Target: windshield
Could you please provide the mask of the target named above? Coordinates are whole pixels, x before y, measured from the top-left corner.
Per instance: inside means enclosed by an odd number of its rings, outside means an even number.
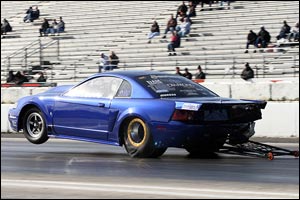
[[[184,77],[183,77],[176,75],[169,75],[165,74],[167,75],[148,75],[140,76],[136,77],[136,80],[153,94],[158,97],[161,98],[174,98],[195,97],[215,97],[219,96],[217,95],[206,88]]]

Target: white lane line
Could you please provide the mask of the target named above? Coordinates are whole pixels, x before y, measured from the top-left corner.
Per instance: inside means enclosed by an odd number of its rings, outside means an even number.
[[[141,185],[110,184],[95,183],[77,182],[55,181],[26,180],[19,180],[1,179],[1,187],[9,186],[16,187],[22,187],[45,188],[61,189],[78,190],[96,191],[115,192],[119,192],[141,194],[165,195],[178,196],[195,197],[224,198],[284,198],[299,198],[299,193],[285,193],[271,192],[261,191],[263,192],[251,191],[224,190],[218,189],[195,188],[177,187],[173,187]]]

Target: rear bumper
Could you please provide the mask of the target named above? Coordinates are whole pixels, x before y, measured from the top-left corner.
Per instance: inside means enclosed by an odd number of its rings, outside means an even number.
[[[191,145],[195,146],[203,144],[207,142],[223,139],[227,138],[229,135],[247,137],[251,137],[254,133],[254,131],[252,135],[245,136],[245,132],[249,132],[250,127],[255,128],[250,126],[254,123],[231,124],[209,125],[192,125],[186,124],[179,122],[172,121],[169,123],[153,123],[149,126],[151,126],[151,131],[156,147],[177,147],[181,148],[187,145]]]

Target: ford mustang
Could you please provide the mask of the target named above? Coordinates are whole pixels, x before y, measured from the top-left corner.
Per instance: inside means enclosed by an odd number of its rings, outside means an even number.
[[[79,140],[120,146],[124,146],[128,154],[132,157],[159,157],[170,147],[184,148],[191,154],[198,154],[216,152],[228,141],[234,144],[239,144],[247,141],[254,133],[255,121],[262,118],[261,111],[266,105],[266,101],[252,100],[241,100],[229,98],[223,98],[201,85],[181,76],[155,71],[115,71],[96,74],[75,85],[65,85],[52,88],[42,93],[21,98],[17,103],[16,107],[9,110],[9,122],[14,131],[23,131],[24,135],[31,143],[38,144],[44,143],[51,137]]]

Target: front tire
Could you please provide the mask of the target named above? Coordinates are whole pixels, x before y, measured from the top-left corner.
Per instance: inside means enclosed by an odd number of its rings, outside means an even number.
[[[47,141],[49,138],[47,133],[45,119],[43,114],[39,109],[35,108],[31,108],[25,113],[23,123],[23,128],[24,136],[32,143],[37,144],[41,144]]]
[[[139,118],[133,118],[125,125],[124,132],[123,137],[124,135],[124,145],[127,152],[131,157],[148,158],[155,158],[160,156],[165,152],[167,148],[155,148],[154,142],[151,134],[149,129],[147,125],[144,121]]]

